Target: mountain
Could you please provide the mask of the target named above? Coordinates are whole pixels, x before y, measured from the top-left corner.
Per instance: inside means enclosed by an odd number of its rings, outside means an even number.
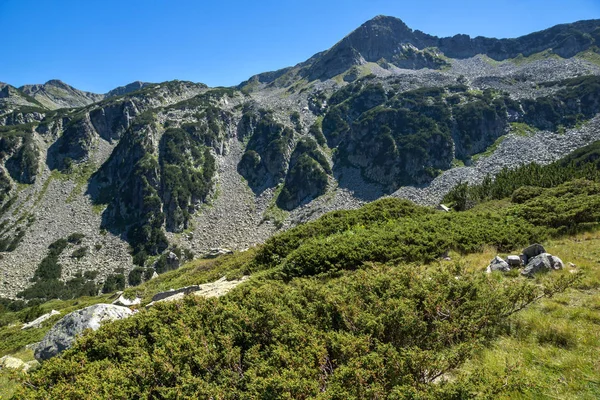
[[[45,107],[50,109],[82,107],[93,103],[102,100],[104,96],[88,92],[81,91],[70,86],[59,80],[50,80],[44,84],[26,85],[19,88],[20,91],[35,99]]]
[[[330,79],[349,70],[353,67],[373,63],[386,68],[392,66],[400,68],[419,69],[425,68],[440,69],[448,66],[447,58],[462,59],[473,57],[477,55],[485,55],[497,61],[520,57],[526,57],[547,51],[551,54],[567,59],[592,48],[596,50],[600,43],[600,20],[581,21],[570,24],[558,25],[549,29],[513,39],[500,39],[480,37],[472,38],[467,35],[456,35],[452,37],[441,38],[411,29],[398,18],[383,16],[377,16],[362,25],[327,51],[317,54],[310,59],[292,69],[298,76],[312,81],[318,79]],[[250,79],[269,84],[283,75],[291,73],[290,68],[278,71],[258,75]]]
[[[126,85],[118,87],[112,90],[105,94],[105,97],[110,97],[121,96],[141,89],[151,84],[151,83],[136,81]]]
[[[447,192],[460,183],[478,183],[487,175],[528,162],[550,163],[573,150],[600,138],[600,56],[597,44],[600,20],[558,26],[515,39],[470,38],[464,35],[441,39],[409,28],[398,18],[376,16],[330,48],[293,67],[257,75],[235,88],[210,88],[198,82],[172,81],[155,84],[135,82],[102,95],[80,91],[59,81],[16,88],[4,83],[0,88],[0,268],[3,275],[0,296],[30,299],[64,298],[104,285],[109,288],[138,283],[201,255],[245,249],[265,241],[274,234],[334,210],[355,208],[386,195],[407,198],[420,204],[437,206]]]

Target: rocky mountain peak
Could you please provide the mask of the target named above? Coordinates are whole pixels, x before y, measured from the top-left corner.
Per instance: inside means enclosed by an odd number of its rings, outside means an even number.
[[[151,84],[147,82],[137,81],[133,82],[123,86],[120,86],[106,93],[106,97],[120,96],[134,91],[139,90]]]
[[[73,87],[58,79],[51,79],[44,84],[44,86],[52,86],[60,88],[67,90],[71,90],[75,89]]]

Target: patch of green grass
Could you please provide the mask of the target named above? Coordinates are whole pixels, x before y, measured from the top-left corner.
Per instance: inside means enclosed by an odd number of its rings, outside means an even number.
[[[100,215],[105,211],[108,206],[107,204],[93,204],[92,207],[93,212],[98,215]]]
[[[506,139],[506,138],[505,134],[497,139],[496,140],[493,144],[488,147],[484,152],[473,155],[472,158],[473,162],[477,162],[480,158],[484,157],[488,157],[494,153],[502,142]]]
[[[578,53],[576,56],[578,58],[583,59],[587,61],[597,65],[600,66],[600,50],[597,46],[593,46],[593,47],[583,52]]]
[[[600,343],[600,247],[600,231],[595,231],[551,240],[544,244],[547,251],[560,257],[568,267],[569,261],[577,265],[574,269],[583,276],[577,285],[563,293],[542,301],[517,314],[507,321],[506,333],[482,350],[456,373],[471,375],[478,373],[489,376],[499,373],[508,366],[524,381],[519,390],[505,392],[500,399],[525,398],[589,399],[600,398],[600,365],[597,354]],[[475,269],[482,270],[496,253],[494,248],[464,257],[450,254]]]
[[[97,169],[96,165],[92,162],[88,162],[75,166],[73,170],[69,175],[71,180],[75,183],[75,187],[74,187],[69,195],[66,200],[67,203],[71,203],[82,193],[85,186],[88,182],[92,175]]]
[[[284,185],[280,183],[275,190],[273,197],[269,204],[267,208],[264,212],[262,221],[270,221],[275,224],[276,228],[280,228],[283,226],[283,222],[287,219],[289,215],[288,211],[283,210],[277,206],[276,202],[279,195],[283,189]]]
[[[451,165],[452,168],[460,167],[464,167],[465,165],[463,161],[458,159],[453,159]]]
[[[558,59],[563,59],[556,54],[552,52],[553,51],[549,49],[544,51],[533,54],[525,57],[521,54],[518,56],[509,60],[511,62],[517,65],[521,65],[551,58]]]
[[[534,135],[537,131],[536,129],[525,123],[513,122],[514,123],[510,123],[510,132],[518,136],[521,136],[526,137]]]
[[[486,55],[483,54],[478,56],[481,60],[488,64],[492,66],[497,66],[501,64],[501,62],[493,59]]]

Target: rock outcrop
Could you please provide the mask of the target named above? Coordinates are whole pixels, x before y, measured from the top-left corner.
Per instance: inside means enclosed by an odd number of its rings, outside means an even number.
[[[98,330],[103,322],[111,321],[126,318],[134,314],[129,308],[107,304],[98,304],[79,310],[75,311],[67,315],[57,322],[44,337],[35,350],[35,358],[40,361],[49,359],[59,354],[70,347],[78,336],[87,329]]]
[[[228,281],[225,276],[216,281],[204,284],[191,286],[159,293],[152,298],[152,302],[147,305],[148,308],[159,302],[170,301],[175,301],[183,299],[187,295],[194,295],[208,298],[215,297],[220,297],[226,294],[240,284],[249,279],[249,276],[243,276],[241,279]]]
[[[40,328],[43,323],[44,322],[52,317],[56,315],[60,315],[60,311],[53,310],[52,311],[41,316],[30,322],[23,325],[21,329],[23,330],[33,328]]]
[[[539,254],[530,259],[525,267],[521,272],[521,274],[527,276],[531,276],[536,273],[562,269],[564,265],[561,259],[548,253],[543,253]]]

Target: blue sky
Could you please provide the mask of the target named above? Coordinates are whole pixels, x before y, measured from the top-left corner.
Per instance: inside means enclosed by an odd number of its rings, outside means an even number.
[[[176,79],[203,82],[211,86],[234,86],[254,74],[293,65],[329,47],[367,20],[379,14],[400,17],[409,27],[442,37],[464,32],[472,36],[515,37],[562,23],[600,18],[600,0],[456,0],[452,1],[356,0],[202,1],[182,0],[0,0],[0,21],[2,25],[0,67],[0,80],[18,86],[28,83],[42,83],[54,78],[60,79],[80,89],[101,93],[136,80],[155,82]]]

